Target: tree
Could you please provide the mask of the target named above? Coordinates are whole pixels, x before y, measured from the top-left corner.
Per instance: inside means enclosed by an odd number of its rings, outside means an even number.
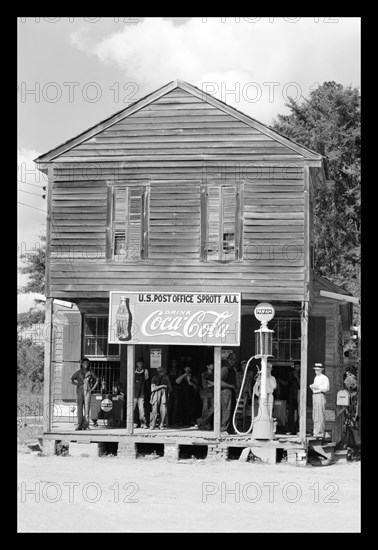
[[[44,372],[43,368],[44,364],[44,348],[40,345],[34,344],[31,339],[18,340],[17,353],[17,368],[18,382],[19,386],[34,391],[40,391],[43,384]]]
[[[25,261],[26,265],[18,269],[20,273],[28,275],[28,280],[25,286],[20,288],[20,292],[25,294],[28,293],[34,293],[45,294],[45,273],[46,251],[46,235],[39,235],[40,242],[39,245],[34,252],[21,255],[20,258]]]
[[[20,330],[31,327],[34,324],[42,324],[45,320],[45,310],[37,307],[45,302],[41,300],[35,299],[34,302],[35,305],[26,312],[19,313],[17,321],[18,325],[19,336],[17,348],[17,360],[18,382],[19,388],[23,388],[37,393],[41,391],[43,385],[44,371],[44,347],[35,343],[30,339],[20,337]],[[20,293],[35,293],[44,294],[45,290],[45,269],[46,239],[44,235],[40,235],[40,245],[34,252],[22,255],[21,259],[25,261],[25,265],[18,269],[20,273],[28,275],[28,280],[25,286],[20,289]]]
[[[32,307],[26,312],[19,313],[17,316],[17,323],[19,328],[22,329],[30,327],[34,324],[43,324],[45,320],[45,313],[44,309],[40,309],[36,307]]]
[[[316,189],[314,200],[314,230],[315,268],[317,272],[358,297],[360,293],[360,216],[361,212],[360,129],[361,124],[360,113],[360,95],[358,89],[331,82],[326,82],[310,93],[310,97],[300,102],[290,99],[287,105],[292,113],[288,115],[279,115],[273,123],[273,128],[286,136],[326,157],[326,176],[327,180],[321,188]]]

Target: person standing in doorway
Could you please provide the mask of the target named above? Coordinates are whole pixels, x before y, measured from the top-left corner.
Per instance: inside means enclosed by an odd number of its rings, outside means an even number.
[[[288,377],[288,430],[287,435],[297,435],[299,428],[299,406],[300,398],[299,400],[300,392],[300,362],[295,362]]]
[[[197,425],[200,430],[211,430],[213,426],[214,402],[214,363],[209,363],[206,367],[206,371],[202,373],[201,377],[202,385],[201,396],[203,405],[201,417],[197,419]]]
[[[176,383],[179,387],[179,405],[181,408],[181,414],[184,425],[196,425],[196,411],[195,413],[196,398],[199,384],[196,378],[192,375],[191,368],[188,364],[184,369],[184,373],[176,378]]]
[[[155,429],[158,415],[160,416],[160,421],[159,426],[161,430],[165,428],[165,422],[167,411],[168,395],[172,390],[171,384],[168,376],[166,375],[163,367],[158,367],[156,375],[152,377],[151,384],[151,401],[152,409],[150,429]]]
[[[90,410],[91,394],[98,384],[98,379],[94,373],[90,369],[90,362],[88,358],[84,357],[81,362],[80,369],[73,374],[70,379],[71,383],[77,387],[77,414],[78,424],[75,430],[84,430],[89,429],[89,420]]]
[[[232,433],[233,431],[231,426],[232,406],[232,402],[233,392],[235,392],[236,384],[236,374],[233,366],[229,366],[228,361],[224,359],[221,362],[221,430],[222,434]]]
[[[317,439],[323,439],[325,436],[325,414],[326,398],[325,394],[330,390],[329,378],[323,374],[322,375],[323,367],[322,363],[315,363],[314,369],[315,371],[314,383],[309,386],[313,393],[313,436]]]
[[[167,424],[170,428],[178,423],[178,412],[179,396],[178,398],[179,387],[176,383],[176,377],[180,374],[177,359],[172,359],[168,374],[172,387],[172,391],[169,396],[168,405],[168,412],[167,416],[168,420]]]
[[[136,364],[136,368],[134,374],[134,414],[136,408],[138,408],[139,418],[139,423],[135,423],[134,426],[136,428],[140,427],[142,428],[146,428],[145,409],[145,399],[146,383],[149,377],[148,370],[144,368],[144,363],[142,358],[139,358]]]

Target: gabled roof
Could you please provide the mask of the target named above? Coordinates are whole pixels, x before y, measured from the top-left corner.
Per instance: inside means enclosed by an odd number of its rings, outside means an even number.
[[[179,80],[175,80],[140,99],[108,118],[89,128],[75,137],[52,149],[36,158],[34,162],[39,163],[50,162],[69,150],[73,148],[113,125],[117,123],[175,89],[179,88],[221,110],[242,122],[268,136],[299,154],[308,160],[321,161],[323,157],[318,153],[311,150],[295,142],[279,133],[268,126],[239,111],[235,108],[208,94],[196,87],[186,82]]]

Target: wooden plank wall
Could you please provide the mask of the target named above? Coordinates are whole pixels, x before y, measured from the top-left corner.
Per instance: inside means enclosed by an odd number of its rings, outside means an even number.
[[[52,366],[53,386],[52,390],[54,403],[61,403],[62,373],[63,355],[62,357],[63,347],[63,325],[65,324],[66,320],[63,314],[64,309],[54,303],[53,310],[53,320],[54,328],[53,337]]]
[[[146,107],[54,160],[54,174],[52,195],[51,276],[50,295],[58,298],[73,299],[90,297],[105,298],[110,290],[137,290],[218,291],[242,292],[245,299],[272,300],[303,300],[303,248],[304,236],[303,159],[295,152],[220,110],[182,90],[174,90]],[[200,182],[229,184],[244,181],[244,208],[243,263],[200,262]],[[106,215],[107,185],[118,182],[134,185],[150,183],[149,260],[123,263],[106,260]]]

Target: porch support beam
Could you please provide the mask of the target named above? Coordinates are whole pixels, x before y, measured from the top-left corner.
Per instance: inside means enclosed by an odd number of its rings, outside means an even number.
[[[214,436],[219,438],[221,430],[221,347],[217,346],[214,349]]]
[[[307,406],[307,380],[308,346],[308,332],[309,310],[309,305],[307,301],[302,302],[301,321],[301,359],[300,382],[300,391],[299,414],[299,424],[300,440],[305,443],[306,437]]]
[[[126,416],[126,431],[127,435],[132,435],[134,430],[134,376],[135,354],[135,345],[127,345],[127,383]]]

